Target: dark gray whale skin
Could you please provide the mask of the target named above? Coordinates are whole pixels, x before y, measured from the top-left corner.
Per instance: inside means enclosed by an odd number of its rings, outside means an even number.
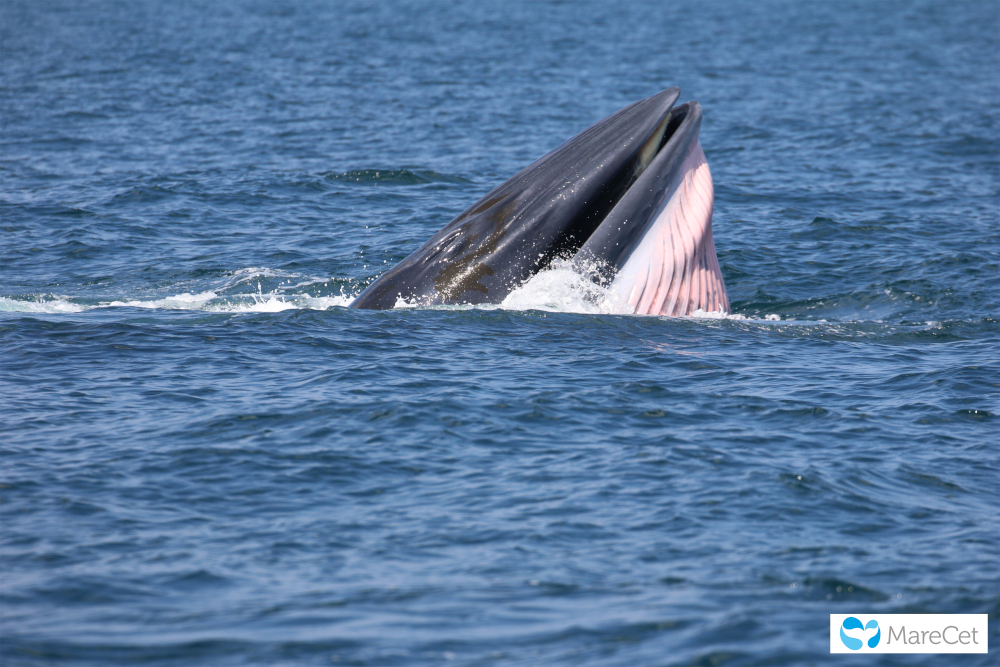
[[[663,203],[671,197],[680,183],[684,161],[692,147],[698,142],[702,117],[700,103],[693,101],[678,106],[672,109],[664,137],[664,144],[653,160],[623,196],[598,228],[586,241],[573,258],[573,262],[582,273],[588,273],[596,282],[609,283],[622,267],[642,240],[646,230]]]
[[[427,243],[377,279],[351,303],[351,308],[390,309],[400,300],[421,305],[500,303],[514,289],[558,257],[573,257],[594,236],[586,254],[613,267],[620,266],[639,239],[649,216],[661,201],[685,155],[689,141],[672,141],[690,135],[697,141],[698,130],[679,132],[695,122],[700,125],[700,109],[695,102],[672,109],[681,91],[675,87],[635,103],[598,122],[510,178],[449,223]],[[611,230],[594,235],[611,214],[617,227],[625,220],[623,242],[616,243]],[[653,161],[668,171],[657,178],[647,169]]]

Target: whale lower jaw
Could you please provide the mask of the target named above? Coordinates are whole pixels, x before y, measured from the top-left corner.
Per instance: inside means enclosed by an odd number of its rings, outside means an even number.
[[[696,141],[692,145],[683,163],[676,187],[652,221],[638,246],[615,276],[610,287],[622,303],[627,303],[634,315],[685,316],[699,311],[729,313],[729,303],[714,244],[712,226],[714,191],[711,174],[700,143]]]

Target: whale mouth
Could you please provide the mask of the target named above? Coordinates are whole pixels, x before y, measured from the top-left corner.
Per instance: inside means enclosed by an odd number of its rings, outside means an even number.
[[[694,137],[697,143],[697,130],[700,123],[700,107],[697,102],[688,102],[668,110],[655,130],[643,146],[637,157],[635,170],[626,184],[616,189],[618,196],[609,200],[611,207],[601,218],[600,223],[583,241],[579,246],[572,248],[572,253],[563,257],[570,258],[580,250],[597,232],[605,222],[614,218],[615,211],[623,201],[628,201],[630,192],[633,199],[640,199],[645,203],[655,202],[657,192],[664,192],[680,178],[680,174],[676,168],[663,173],[665,165],[660,164],[671,152],[678,156],[687,154],[690,150],[690,138],[677,134],[688,120],[690,124],[692,115],[696,115]],[[599,278],[605,280],[612,278],[616,267],[614,263],[608,263],[608,257],[592,257],[591,259],[603,259],[605,264]],[[642,178],[655,162],[659,163],[655,166],[661,172],[658,179]],[[625,219],[634,220],[637,214],[631,210]],[[618,217],[624,217],[620,211]]]
[[[698,141],[701,118],[700,104],[691,102],[674,107],[680,89],[672,88],[637,102],[595,124],[511,177],[445,226],[423,246],[380,277],[354,300],[351,307],[386,309],[401,301],[420,305],[499,303],[511,292],[558,258],[572,259],[579,266],[600,267],[591,273],[594,280],[613,285],[641,314],[687,314],[693,305],[728,310],[728,301],[700,296],[704,289],[685,284],[694,280],[711,294],[724,293],[711,239],[712,183]],[[617,284],[624,275],[650,283],[636,293],[635,284]],[[680,281],[685,295],[684,299],[672,299]],[[705,278],[701,270],[718,273],[718,280]],[[662,262],[659,266],[645,266],[644,262]],[[655,284],[671,276],[666,285]]]
[[[582,225],[562,237],[544,257],[539,268],[544,268],[555,259],[571,259],[591,237],[638,182],[645,172],[667,146],[690,113],[694,102],[684,104],[668,109],[649,137],[644,141],[635,158],[633,168],[620,174],[610,174],[605,188],[610,195],[594,203],[593,207],[582,216],[598,223],[590,228]],[[594,277],[603,281],[610,279],[614,271],[613,267],[605,262]]]
[[[664,117],[654,133],[647,142],[648,150],[645,145],[640,154],[640,168],[635,175],[637,179],[669,142],[690,112],[692,103],[686,103],[675,107],[671,108]]]
[[[698,311],[728,313],[730,307],[714,244],[712,225],[714,190],[710,171],[699,141],[701,106],[696,102],[690,102],[671,109],[658,152],[604,220],[573,257],[574,266],[597,282],[608,286],[636,314],[675,316],[690,315]]]

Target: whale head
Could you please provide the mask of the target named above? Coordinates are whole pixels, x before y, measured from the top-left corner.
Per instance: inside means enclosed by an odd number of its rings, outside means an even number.
[[[511,292],[558,258],[571,259],[578,269],[614,289],[636,314],[685,315],[698,310],[728,312],[728,304],[711,233],[713,198],[711,176],[698,141],[702,113],[697,101],[675,106],[680,90],[674,87],[634,103],[596,123],[505,181],[445,226],[424,245],[380,277],[355,299],[351,307],[387,309],[401,301],[420,305],[499,303]]]

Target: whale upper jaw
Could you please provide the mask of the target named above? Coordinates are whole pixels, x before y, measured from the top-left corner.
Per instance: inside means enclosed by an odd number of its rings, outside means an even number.
[[[711,234],[711,180],[698,141],[702,113],[697,101],[674,107],[680,89],[671,88],[625,108],[590,127],[513,176],[445,226],[423,246],[380,277],[350,304],[355,308],[389,309],[401,302],[418,305],[497,303],[556,258],[573,258],[575,264],[592,272],[594,279],[610,284],[640,314],[688,314],[696,310],[729,311]]]

